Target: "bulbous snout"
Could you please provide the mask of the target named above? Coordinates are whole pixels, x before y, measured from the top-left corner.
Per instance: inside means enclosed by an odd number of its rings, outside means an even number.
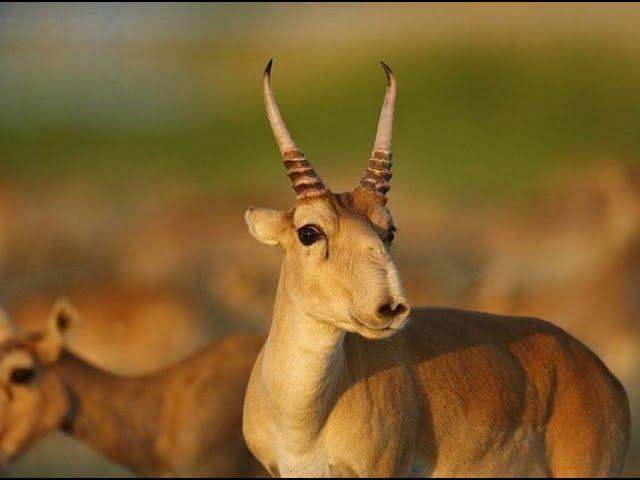
[[[359,324],[369,330],[368,334],[363,332],[363,335],[378,338],[391,335],[405,325],[410,312],[410,306],[404,294],[398,271],[394,263],[387,254],[382,262],[375,267],[376,273],[369,276],[369,287],[364,291],[359,303],[360,307],[356,320]]]
[[[390,296],[378,306],[375,314],[376,324],[375,328],[396,330],[402,328],[410,312],[410,306],[404,296]]]
[[[407,301],[402,297],[389,296],[387,299],[378,305],[377,309],[362,314],[355,319],[358,325],[358,331],[364,336],[368,338],[384,338],[392,335],[404,327],[410,312],[410,307]]]
[[[388,256],[388,261],[386,267],[386,275],[388,294],[384,301],[379,304],[376,314],[381,320],[386,319],[388,323],[388,327],[396,329],[401,328],[409,315],[410,310],[410,306],[405,296],[398,270],[394,262]]]
[[[379,317],[384,318],[390,319],[392,321],[397,318],[401,317],[407,313],[408,313],[409,307],[403,302],[395,300],[391,300],[379,306],[377,312]]]

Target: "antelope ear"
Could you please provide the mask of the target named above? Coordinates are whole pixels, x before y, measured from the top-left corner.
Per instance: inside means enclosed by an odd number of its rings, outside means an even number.
[[[15,335],[15,328],[8,315],[1,307],[0,310],[0,343],[4,342]]]
[[[52,308],[48,318],[45,333],[42,338],[36,345],[36,352],[40,360],[45,364],[55,363],[59,358],[63,350],[67,343],[69,333],[75,329],[80,322],[80,316],[75,308],[68,299],[63,298],[56,301]]]
[[[250,207],[245,214],[245,219],[250,233],[259,241],[268,245],[277,245],[281,243],[281,239],[289,223],[287,212],[263,208]]]

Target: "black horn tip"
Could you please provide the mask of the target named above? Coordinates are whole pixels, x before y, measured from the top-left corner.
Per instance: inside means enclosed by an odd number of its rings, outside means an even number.
[[[270,75],[272,67],[273,62],[273,58],[271,58],[268,63],[265,69],[264,74],[266,75]]]
[[[384,70],[386,74],[389,86],[391,83],[391,81],[393,73],[391,69],[384,61],[380,61],[380,63]]]

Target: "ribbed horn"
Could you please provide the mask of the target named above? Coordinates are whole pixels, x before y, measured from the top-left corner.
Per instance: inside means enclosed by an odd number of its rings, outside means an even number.
[[[267,116],[287,170],[287,174],[297,195],[298,199],[326,194],[327,190],[322,180],[308,161],[303,153],[298,148],[288,131],[277,106],[270,79],[273,60],[271,59],[265,69],[263,83],[263,91]]]
[[[393,125],[397,87],[395,78],[390,67],[383,62],[380,62],[386,74],[388,83],[379,119],[378,127],[373,150],[368,165],[365,176],[361,180],[360,187],[364,189],[370,190],[383,197],[385,197],[390,188],[390,184],[392,163],[392,143]]]

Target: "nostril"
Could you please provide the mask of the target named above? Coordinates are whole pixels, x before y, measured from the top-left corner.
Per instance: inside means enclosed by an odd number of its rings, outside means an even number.
[[[378,308],[378,313],[382,316],[393,316],[393,311],[392,307],[388,304],[384,304]]]
[[[394,316],[402,315],[408,311],[408,307],[405,305],[401,303],[399,303],[394,310]]]
[[[392,305],[388,303],[383,305],[378,308],[378,314],[382,316],[393,317],[403,314],[407,311],[407,306],[401,303],[397,304],[395,308],[391,306]]]

